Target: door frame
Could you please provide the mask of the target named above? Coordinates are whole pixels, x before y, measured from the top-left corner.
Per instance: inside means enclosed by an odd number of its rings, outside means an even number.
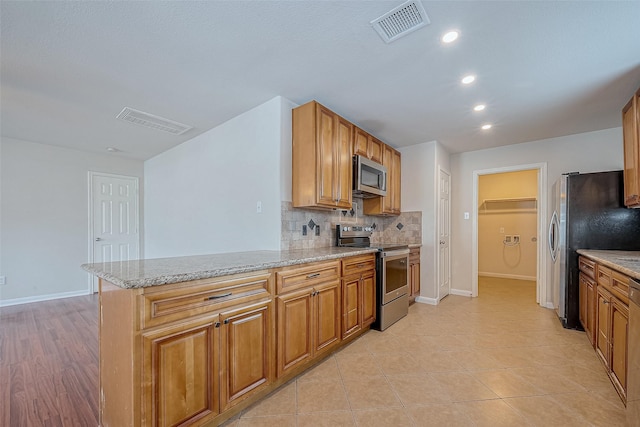
[[[436,300],[441,302],[440,291],[440,274],[441,276],[440,265],[439,235],[440,229],[440,214],[441,210],[440,199],[440,175],[442,171],[449,176],[449,216],[448,220],[449,228],[449,243],[448,247],[449,257],[448,271],[449,279],[449,296],[451,293],[451,216],[451,205],[452,201],[451,188],[451,172],[439,165],[438,166],[438,170],[436,178],[437,185],[436,212],[436,234],[435,238],[436,242],[436,272],[437,270],[436,279],[436,283],[437,291]]]
[[[88,171],[88,263],[94,262],[94,218],[93,200],[94,195],[93,190],[94,179],[97,177],[118,178],[118,179],[133,180],[136,194],[135,213],[135,226],[138,231],[138,257],[142,256],[141,238],[140,219],[140,208],[139,177],[131,176],[91,171]],[[98,292],[98,282],[97,277],[90,273],[88,275],[88,294]]]
[[[478,208],[479,176],[484,175],[495,174],[528,170],[538,170],[537,221],[537,252],[536,285],[536,302],[543,307],[549,308],[549,304],[547,298],[547,285],[548,281],[547,272],[547,266],[546,239],[548,187],[547,186],[547,162],[527,164],[473,171],[473,201],[472,206],[473,210],[472,221],[472,297],[478,297]]]

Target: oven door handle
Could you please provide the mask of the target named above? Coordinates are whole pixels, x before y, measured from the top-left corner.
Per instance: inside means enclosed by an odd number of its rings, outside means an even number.
[[[385,251],[381,252],[381,258],[384,259],[393,258],[397,258],[409,255],[410,251],[409,249],[401,249],[403,250],[399,250]]]

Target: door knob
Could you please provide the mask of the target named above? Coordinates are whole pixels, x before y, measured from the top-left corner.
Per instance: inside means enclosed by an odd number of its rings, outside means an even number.
[[[95,240],[96,242],[104,240],[102,238],[98,237],[96,237]]]
[[[444,246],[445,242],[444,240],[440,240],[439,242],[442,246],[443,244]]]

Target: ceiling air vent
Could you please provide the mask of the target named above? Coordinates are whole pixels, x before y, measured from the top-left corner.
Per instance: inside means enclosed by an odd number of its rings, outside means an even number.
[[[429,24],[430,21],[423,6],[420,1],[414,0],[410,0],[397,7],[380,17],[372,21],[371,24],[385,42],[389,43],[418,29]]]
[[[116,118],[142,126],[155,129],[176,135],[180,135],[192,129],[193,127],[180,123],[161,117],[147,113],[127,107],[125,107],[116,117]]]

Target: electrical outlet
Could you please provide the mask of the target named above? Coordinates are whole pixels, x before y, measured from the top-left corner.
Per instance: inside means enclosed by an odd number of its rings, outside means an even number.
[[[307,235],[307,225],[303,225],[302,228],[302,235],[305,236]]]
[[[316,225],[315,230],[315,234],[316,236],[320,236],[320,225]]]
[[[519,243],[520,239],[520,236],[518,235],[514,235],[513,238],[513,242],[515,243]]]
[[[6,285],[6,276],[0,276],[0,285]]]

